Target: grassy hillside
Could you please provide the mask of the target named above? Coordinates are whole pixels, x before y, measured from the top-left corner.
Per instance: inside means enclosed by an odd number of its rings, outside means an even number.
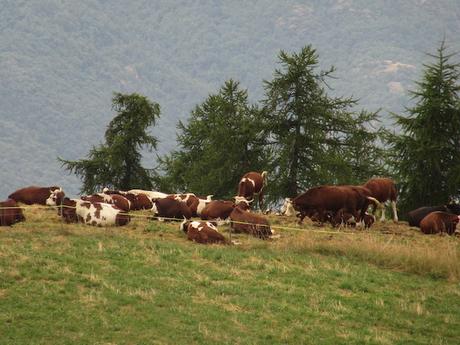
[[[271,217],[282,238],[272,241],[262,241],[242,235],[237,236],[241,246],[204,246],[189,242],[178,230],[178,225],[148,221],[143,217],[136,218],[129,226],[121,228],[95,228],[82,225],[62,225],[54,211],[26,210],[27,221],[12,228],[0,228],[0,343],[5,344],[303,344],[457,344],[460,335],[460,287],[460,243],[458,238],[422,235],[405,225],[379,224],[369,232],[355,231],[338,231],[306,224],[298,230],[292,219]],[[222,230],[228,236],[225,225]]]
[[[162,105],[162,118],[155,132],[162,142],[160,153],[166,152],[175,147],[175,126],[178,119],[186,119],[192,108],[229,78],[239,80],[255,103],[263,97],[262,79],[270,79],[277,64],[277,55],[280,50],[297,51],[304,45],[311,44],[318,49],[321,63],[326,67],[334,64],[338,69],[336,82],[331,84],[337,94],[360,98],[362,107],[372,110],[383,108],[382,115],[387,118],[387,110],[400,111],[408,102],[407,91],[420,74],[425,52],[433,52],[444,35],[454,50],[458,50],[460,3],[454,0],[430,1],[414,0],[395,2],[373,2],[357,0],[302,1],[298,0],[280,1],[155,1],[139,0],[129,1],[84,0],[80,1],[42,0],[21,1],[3,0],[0,9],[0,144],[2,161],[0,194],[5,196],[16,189],[29,184],[62,185],[73,195],[78,191],[79,181],[62,170],[56,160],[57,155],[71,160],[83,157],[91,147],[102,140],[105,127],[113,116],[110,107],[112,92],[139,92]],[[155,167],[155,154],[147,154],[144,161],[147,167]]]

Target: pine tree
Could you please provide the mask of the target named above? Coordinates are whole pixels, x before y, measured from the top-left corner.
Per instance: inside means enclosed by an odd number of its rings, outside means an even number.
[[[246,172],[253,170],[262,170],[266,154],[263,145],[264,141],[260,127],[260,112],[256,106],[249,105],[247,90],[240,89],[238,81],[228,80],[216,94],[211,94],[202,104],[197,106],[192,112],[188,123],[179,122],[178,127],[179,133],[177,139],[180,149],[175,151],[161,159],[162,176],[157,176],[156,181],[162,190],[169,191],[190,191],[200,194],[212,194],[218,197],[228,198],[235,195],[240,177]]]
[[[112,108],[117,114],[110,123],[105,133],[105,144],[92,148],[88,154],[88,158],[76,161],[71,161],[58,158],[66,170],[79,176],[83,182],[81,192],[90,194],[104,187],[126,190],[134,188],[152,189],[151,172],[141,166],[141,149],[146,148],[150,150],[156,149],[157,139],[147,133],[147,128],[155,124],[160,115],[160,106],[150,101],[144,96],[135,93],[131,94],[115,93],[112,102]]]
[[[362,178],[356,172],[363,174],[363,166],[369,175],[382,171],[377,156],[380,152],[375,143],[379,136],[379,132],[370,130],[372,122],[377,122],[377,113],[362,112],[357,114],[350,109],[358,103],[353,98],[331,97],[326,93],[328,79],[333,77],[334,67],[316,72],[320,57],[310,45],[301,49],[299,53],[289,54],[281,50],[279,57],[282,69],[277,69],[272,80],[264,82],[266,94],[264,101],[267,136],[271,139],[272,151],[275,155],[274,160],[272,197],[294,196],[306,188],[316,185],[328,183],[350,183]]]
[[[417,89],[411,92],[415,105],[406,109],[407,116],[394,114],[396,125],[400,127],[401,131],[390,138],[392,145],[394,168],[396,173],[399,177],[402,193],[402,206],[403,210],[409,210],[425,205],[433,205],[447,202],[450,196],[457,193],[460,183],[460,107],[459,94],[460,86],[458,82],[460,75],[459,68],[460,64],[449,62],[455,54],[448,54],[444,40],[437,50],[437,54],[426,54],[435,60],[433,63],[423,65],[425,69],[421,81],[416,83]]]

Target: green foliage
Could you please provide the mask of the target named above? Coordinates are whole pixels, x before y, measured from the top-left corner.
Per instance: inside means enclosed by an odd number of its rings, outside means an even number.
[[[350,98],[330,97],[326,92],[327,82],[335,71],[334,67],[316,72],[319,62],[318,52],[309,45],[302,48],[300,52],[291,54],[281,51],[279,58],[282,69],[276,69],[272,81],[265,81],[266,95],[264,101],[265,111],[266,135],[271,138],[272,150],[274,154],[274,175],[272,191],[274,197],[294,196],[307,187],[327,183],[351,183],[381,171],[378,156],[382,151],[374,144],[380,134],[369,130],[370,123],[377,121],[377,113],[362,112],[357,114],[350,110],[352,106],[356,105],[356,101]]]
[[[247,91],[240,89],[239,83],[229,79],[216,94],[212,94],[200,105],[193,110],[187,124],[179,122],[178,127],[179,133],[177,139],[181,150],[176,150],[161,160],[161,166],[164,172],[164,176],[157,176],[156,183],[162,190],[173,191],[191,191],[201,194],[212,194],[218,197],[228,198],[235,195],[238,182],[244,172],[263,170],[267,154],[264,148],[264,137],[261,129],[260,112],[256,106],[249,105]]]
[[[446,45],[443,41],[435,55],[427,54],[436,61],[424,65],[425,69],[421,81],[416,83],[417,89],[411,93],[416,102],[414,106],[407,109],[407,115],[401,115],[393,114],[397,126],[401,127],[401,132],[391,135],[389,139],[394,157],[394,169],[400,180],[402,193],[402,209],[408,210],[425,205],[433,205],[447,202],[450,195],[457,194],[460,183],[460,107],[459,90],[460,64],[449,62],[454,54],[448,54]]]
[[[150,189],[152,186],[150,172],[141,166],[141,155],[140,150],[145,147],[150,150],[156,149],[157,139],[153,136],[147,133],[148,127],[154,125],[160,114],[160,106],[150,101],[144,96],[135,93],[131,94],[115,93],[112,102],[112,108],[117,114],[110,123],[105,133],[106,143],[91,149],[87,159],[73,161],[58,159],[66,169],[80,177],[83,182],[81,192],[92,193],[103,187],[108,187],[125,190],[136,188]]]

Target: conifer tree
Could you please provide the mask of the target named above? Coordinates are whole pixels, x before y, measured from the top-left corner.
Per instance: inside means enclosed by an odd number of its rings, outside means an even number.
[[[417,87],[415,91],[411,91],[412,97],[415,103],[413,107],[406,109],[406,115],[393,114],[397,125],[401,129],[400,133],[391,136],[394,167],[396,173],[399,177],[402,197],[401,207],[405,210],[409,210],[425,205],[431,205],[444,203],[448,201],[449,196],[456,194],[460,186],[460,111],[459,90],[460,64],[449,61],[455,54],[448,54],[444,40],[435,54],[426,54],[435,61],[425,65],[422,79],[416,83]]]
[[[155,124],[160,115],[160,106],[156,103],[150,101],[144,96],[135,93],[131,94],[115,93],[112,102],[112,108],[117,114],[109,124],[105,134],[105,143],[97,147],[93,147],[88,154],[88,158],[75,161],[71,161],[58,158],[65,169],[79,176],[83,183],[81,191],[90,194],[104,187],[126,190],[134,188],[152,189],[151,172],[147,169],[143,168],[141,164],[141,149],[146,148],[150,150],[156,149],[157,139],[153,136],[147,133],[147,128]]]
[[[353,98],[331,97],[326,93],[328,79],[333,77],[334,67],[317,72],[319,57],[315,50],[310,45],[302,48],[300,52],[291,54],[281,51],[279,57],[282,68],[275,71],[272,81],[264,81],[266,94],[264,101],[266,130],[271,143],[274,156],[272,196],[281,197],[293,197],[306,188],[316,185],[328,183],[356,183],[358,179],[366,180],[371,175],[378,174],[382,169],[377,156],[380,152],[375,143],[381,133],[371,130],[377,119],[377,113],[362,112],[357,114],[351,110],[357,103]]]
[[[207,99],[193,110],[187,124],[179,122],[177,139],[180,149],[175,151],[161,159],[161,167],[163,174],[157,176],[156,182],[160,189],[171,192],[176,191],[189,191],[200,194],[212,194],[217,197],[228,198],[235,195],[240,177],[245,173],[252,170],[262,170],[266,155],[263,145],[264,141],[260,127],[260,112],[256,106],[249,105],[247,90],[240,89],[239,82],[228,79],[216,94],[209,95]]]

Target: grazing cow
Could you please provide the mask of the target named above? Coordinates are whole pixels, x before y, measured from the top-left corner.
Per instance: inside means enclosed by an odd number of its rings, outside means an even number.
[[[321,223],[328,219],[327,215],[334,217],[340,211],[350,213],[358,222],[362,218],[368,206],[372,202],[378,204],[377,200],[369,195],[370,191],[363,187],[359,186],[319,186],[310,189],[291,200],[294,210],[298,211],[299,223],[301,223],[306,216],[311,217],[315,215]]]
[[[58,205],[64,197],[64,193],[61,188],[56,186],[48,187],[29,186],[18,190],[8,196],[8,198],[28,205],[37,204],[43,205],[54,206]]]
[[[258,197],[258,201],[259,209],[262,210],[263,202],[263,190],[267,183],[267,171],[263,171],[262,173],[254,172],[249,172],[244,175],[241,179],[238,186],[238,196],[244,197],[248,200],[253,199],[256,193]]]
[[[180,224],[180,229],[186,233],[189,240],[199,243],[204,244],[217,243],[228,244],[230,243],[223,235],[219,233],[215,225],[210,222],[196,221],[191,221],[185,220]]]
[[[410,226],[419,227],[422,219],[432,212],[439,211],[456,215],[460,215],[460,205],[452,203],[452,204],[443,205],[435,206],[431,206],[421,207],[414,210],[408,212],[408,221]]]
[[[121,210],[115,206],[107,203],[92,202],[79,199],[74,199],[64,198],[62,205],[63,207],[58,209],[58,214],[62,216],[67,223],[80,222],[90,225],[97,226],[122,226],[128,224],[130,221],[130,216],[126,214]]]
[[[268,220],[262,215],[253,213],[248,210],[248,206],[249,207],[247,203],[239,203],[233,210],[230,215],[231,222],[230,223],[231,228],[237,233],[242,232],[247,233],[262,239],[266,239],[272,236],[274,232],[270,227]]]
[[[125,212],[129,212],[131,208],[131,202],[127,198],[120,194],[111,194],[101,193],[97,193],[90,196],[82,196],[81,199],[86,201],[112,204],[114,205]]]
[[[391,203],[393,214],[393,221],[397,223],[398,219],[396,204],[398,194],[394,180],[387,178],[372,178],[363,185],[370,190],[372,194],[372,196],[380,202],[381,216],[380,221],[385,221],[385,203],[389,200]]]
[[[451,235],[455,232],[458,222],[459,224],[460,216],[444,212],[438,211],[429,213],[426,217],[424,217],[420,223],[420,227],[421,231],[425,234],[446,233]]]
[[[201,212],[201,219],[206,220],[224,220],[228,218],[236,205],[232,201],[216,200],[211,200]]]
[[[22,210],[18,205],[16,201],[12,199],[5,200],[7,201],[0,202],[0,226],[10,226],[14,224],[25,220]]]
[[[153,201],[153,205],[152,209],[154,216],[158,217],[159,220],[164,220],[161,218],[166,218],[182,220],[183,218],[190,219],[192,216],[192,212],[188,206],[184,203],[174,199],[168,198],[160,198],[162,199],[157,199]]]

